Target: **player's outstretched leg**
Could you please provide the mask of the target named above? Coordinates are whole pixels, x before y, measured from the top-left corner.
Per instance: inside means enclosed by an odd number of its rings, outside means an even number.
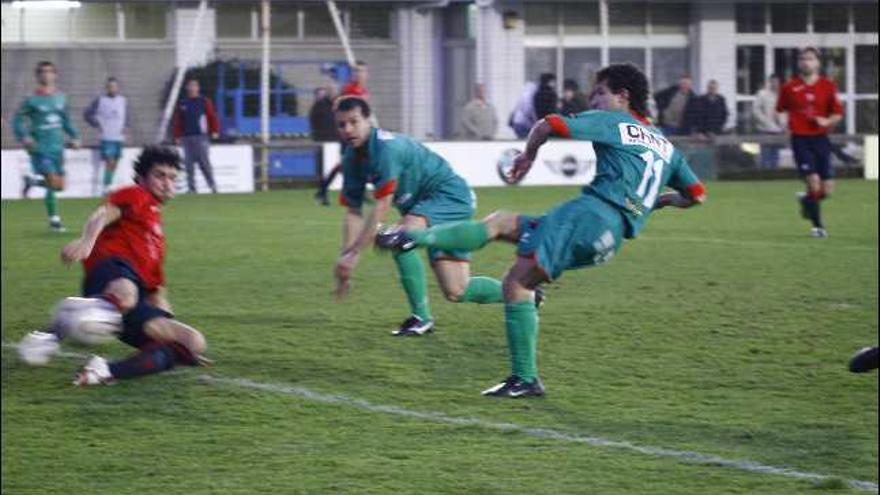
[[[458,250],[469,251],[479,250],[490,242],[500,238],[515,242],[518,215],[510,212],[498,211],[479,221],[470,220],[443,224],[426,229],[415,229],[397,226],[380,231],[376,236],[376,245],[381,249],[397,251],[406,251],[419,247],[425,247],[448,251]]]
[[[500,383],[482,392],[483,396],[515,398],[544,395],[544,387],[538,376],[537,361],[538,316],[534,298],[534,288],[547,280],[544,273],[533,259],[520,257],[505,277],[504,284],[505,312],[505,326],[511,361],[511,374]]]

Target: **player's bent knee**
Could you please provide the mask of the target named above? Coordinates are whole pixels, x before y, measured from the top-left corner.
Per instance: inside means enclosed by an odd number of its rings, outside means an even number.
[[[131,280],[124,278],[118,278],[108,283],[104,291],[104,295],[110,296],[121,311],[125,312],[135,307],[138,302],[138,288]]]
[[[518,215],[512,212],[504,210],[498,210],[493,212],[483,219],[483,222],[487,227],[492,238],[500,236],[506,236],[512,234],[516,231]]]
[[[206,338],[198,331],[189,326],[171,318],[160,317],[151,319],[144,324],[144,331],[146,335],[152,339],[160,342],[175,343],[181,344],[194,354],[203,354],[207,347]]]

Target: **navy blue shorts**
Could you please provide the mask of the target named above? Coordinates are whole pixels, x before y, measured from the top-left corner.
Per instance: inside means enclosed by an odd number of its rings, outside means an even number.
[[[123,330],[118,337],[119,340],[134,347],[140,348],[152,342],[143,329],[145,323],[152,319],[160,317],[173,318],[173,315],[146,302],[147,291],[140,277],[128,263],[119,258],[109,258],[102,261],[85,277],[82,287],[82,293],[84,297],[97,297],[101,295],[106,287],[112,281],[123,277],[131,281],[138,287],[138,299],[134,308],[123,317]]]
[[[833,178],[833,170],[830,159],[831,149],[831,144],[827,135],[820,135],[816,136],[792,136],[791,141],[792,148],[797,168],[802,177],[813,174],[818,174],[822,180],[827,180]]]

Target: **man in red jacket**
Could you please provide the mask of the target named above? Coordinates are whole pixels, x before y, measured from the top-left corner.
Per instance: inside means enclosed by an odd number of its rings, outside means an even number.
[[[820,202],[829,196],[833,188],[833,171],[830,160],[831,146],[828,134],[843,118],[843,108],[837,96],[837,89],[834,83],[820,74],[821,67],[820,52],[814,47],[807,47],[800,50],[798,61],[799,74],[786,83],[781,90],[776,109],[780,113],[787,112],[793,152],[798,170],[806,183],[806,192],[799,194],[802,216],[812,222],[813,227],[811,233],[813,237],[827,237],[827,233],[821,220]]]
[[[179,365],[198,365],[208,362],[202,356],[206,346],[205,339],[199,331],[175,319],[166,296],[164,275],[165,241],[160,213],[164,203],[173,198],[181,159],[174,148],[147,146],[135,161],[136,184],[111,193],[106,200],[89,218],[80,237],[64,247],[60,256],[65,263],[82,262],[85,273],[82,292],[90,304],[100,305],[110,311],[119,311],[123,327],[116,338],[139,351],[124,360],[109,362],[100,356],[92,356],[74,380],[74,385],[81,386],[105,384],[164,371]],[[59,342],[64,336],[64,329],[54,328],[47,332],[31,332],[22,341],[18,349],[23,356],[40,357],[43,364],[59,350]]]
[[[185,89],[186,95],[179,100],[174,117],[173,133],[177,144],[182,144],[187,175],[188,189],[190,193],[196,193],[194,164],[197,162],[212,192],[216,193],[217,189],[209,156],[210,139],[217,139],[220,131],[220,124],[211,100],[204,96],[200,95],[200,85],[197,79],[189,79],[186,84]]]

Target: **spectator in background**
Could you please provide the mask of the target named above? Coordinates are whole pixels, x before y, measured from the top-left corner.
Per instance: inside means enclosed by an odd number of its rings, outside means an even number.
[[[336,96],[336,88],[332,85],[321,88],[316,88],[314,94],[315,100],[309,112],[309,118],[312,140],[318,142],[330,142],[338,140],[334,112],[333,107]]]
[[[463,131],[463,138],[471,140],[490,140],[494,138],[497,131],[498,121],[495,108],[486,100],[486,94],[485,85],[481,83],[477,83],[474,87],[474,98],[463,107],[462,114],[461,123]]]
[[[368,66],[365,62],[358,60],[355,63],[350,81],[345,85],[342,91],[342,95],[347,96],[358,96],[369,100],[369,92],[366,87],[369,76]]]
[[[696,98],[692,109],[686,109],[685,115],[686,127],[691,128],[692,132],[706,137],[721,134],[724,130],[728,115],[728,111],[725,98],[719,92],[719,83],[715,80],[710,80],[707,85],[707,93]]]
[[[532,82],[527,82],[522,93],[513,110],[510,116],[508,124],[513,130],[517,137],[521,139],[527,136],[531,128],[537,121],[535,114],[534,99],[538,87],[536,83]]]
[[[91,126],[100,131],[100,157],[104,162],[105,166],[102,183],[102,193],[106,194],[111,186],[118,161],[121,156],[122,149],[125,139],[125,132],[128,127],[127,100],[120,94],[118,81],[111,77],[106,80],[105,94],[94,99],[84,113],[84,120]]]
[[[785,114],[777,113],[775,109],[778,99],[778,95],[781,84],[781,78],[774,73],[768,79],[764,87],[756,93],[752,114],[754,121],[755,128],[759,133],[771,136],[783,134],[786,126]],[[760,149],[760,167],[774,170],[778,165],[780,146],[775,144],[762,143]]]
[[[535,113],[536,119],[539,120],[547,116],[558,112],[558,103],[559,97],[556,90],[556,78],[554,74],[550,73],[543,73],[540,77],[539,85],[534,97],[533,105]]]
[[[563,90],[560,111],[563,115],[570,115],[585,112],[588,108],[588,104],[586,96],[581,92],[577,82],[572,79],[566,79],[563,83]]]
[[[182,145],[184,152],[184,160],[187,174],[188,192],[196,193],[194,164],[197,162],[212,192],[216,193],[217,189],[209,156],[210,140],[219,138],[220,123],[210,99],[200,94],[200,82],[195,79],[190,79],[186,82],[185,94],[178,102],[174,117],[173,133],[175,138],[175,143]]]
[[[665,133],[671,135],[689,134],[685,117],[689,106],[696,97],[692,89],[692,79],[687,75],[682,75],[677,85],[669,87],[654,94],[657,110],[658,124]]]

